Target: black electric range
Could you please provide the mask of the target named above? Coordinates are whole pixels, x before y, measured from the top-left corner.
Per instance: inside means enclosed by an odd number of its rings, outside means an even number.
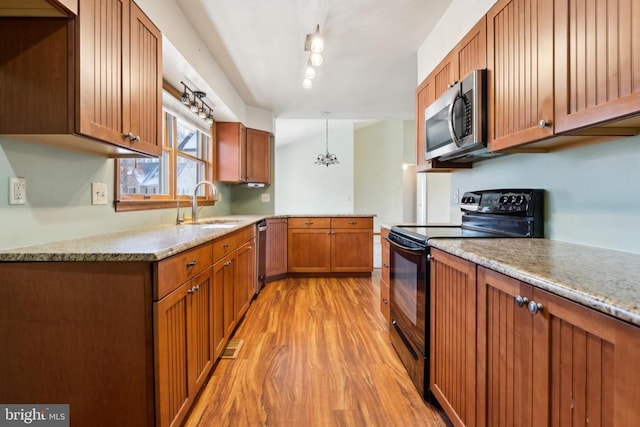
[[[390,340],[398,355],[421,395],[426,399],[429,392],[430,298],[430,249],[429,240],[439,238],[523,238],[544,237],[543,206],[544,191],[535,189],[501,189],[466,192],[461,200],[462,222],[459,226],[422,225],[402,225],[392,227],[387,238],[389,242],[390,304],[391,323],[390,332]]]
[[[391,227],[390,240],[408,247],[424,247],[428,245],[428,240],[432,238],[484,238],[525,237],[544,237],[543,203],[544,191],[536,189],[500,189],[498,190],[486,190],[463,193],[460,208],[463,213],[461,225],[399,225]]]

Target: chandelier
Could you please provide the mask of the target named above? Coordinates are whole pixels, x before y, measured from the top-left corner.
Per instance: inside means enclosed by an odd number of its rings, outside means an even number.
[[[315,164],[327,166],[340,163],[339,162],[336,155],[329,153],[328,146],[328,117],[327,119],[328,112],[324,112],[320,114],[325,117],[325,132],[326,154],[319,154],[316,159]]]

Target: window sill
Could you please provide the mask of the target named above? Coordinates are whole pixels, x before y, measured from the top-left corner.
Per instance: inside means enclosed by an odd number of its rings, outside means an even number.
[[[163,209],[168,209],[173,208],[174,210],[177,206],[176,200],[171,200],[167,199],[165,200],[116,200],[114,204],[116,212],[123,212],[144,210]],[[214,206],[216,201],[210,200],[198,199],[198,206]],[[181,199],[179,203],[180,207],[191,207],[191,201],[187,199]]]

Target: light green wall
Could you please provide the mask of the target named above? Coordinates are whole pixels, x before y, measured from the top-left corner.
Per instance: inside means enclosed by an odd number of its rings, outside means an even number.
[[[402,163],[414,163],[415,141],[415,121],[388,120],[378,122],[356,129],[354,133],[354,178],[355,210],[359,212],[376,214],[374,221],[374,228],[377,232],[381,223],[401,223],[404,217],[403,172]],[[415,205],[410,208],[415,211]]]
[[[275,207],[275,155],[274,138],[271,136],[270,149],[271,156],[270,159],[271,184],[261,188],[250,188],[244,185],[232,185],[232,212],[239,214],[270,214],[274,213]],[[269,198],[269,202],[262,202],[262,194],[268,194]]]
[[[114,160],[55,148],[43,145],[26,143],[0,137],[0,249],[106,233],[136,228],[142,228],[175,223],[176,209],[164,209],[130,212],[115,212],[112,205],[93,206],[90,202],[91,182],[102,182],[108,184],[108,199],[112,203],[114,192]],[[25,177],[27,182],[27,203],[23,205],[8,205],[8,179],[15,176]],[[232,213],[232,193],[229,185],[217,183],[223,200],[214,207],[203,207],[200,212],[201,217]],[[183,207],[182,211],[188,214],[188,209]]]
[[[546,237],[553,239],[640,253],[640,227],[638,221],[640,217],[640,136],[544,154],[515,154],[476,163],[471,170],[453,173],[451,177],[451,190],[460,189],[460,195],[464,191],[488,188],[521,187],[540,188],[547,190],[545,230]]]
[[[307,136],[300,140],[276,147],[276,202],[275,207],[277,213],[304,214],[334,214],[354,212],[353,195],[354,173],[353,122],[338,120],[329,120],[329,151],[336,154],[340,163],[335,165],[323,166],[314,164],[317,154],[325,152],[326,137],[324,120],[316,120],[318,132]]]

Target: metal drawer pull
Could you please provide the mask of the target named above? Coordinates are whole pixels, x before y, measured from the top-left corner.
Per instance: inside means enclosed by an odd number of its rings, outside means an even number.
[[[230,244],[228,243],[224,243],[223,246],[223,248],[228,248]]]
[[[353,225],[357,224],[357,221],[349,221],[348,224]]]
[[[188,295],[189,294],[192,294],[196,292],[200,289],[200,287],[199,285],[195,285],[187,290]]]
[[[537,303],[534,301],[530,301],[528,305],[528,308],[531,314],[535,314],[542,310],[544,308],[542,304],[541,303]]]
[[[197,260],[192,260],[194,261],[187,262],[186,266],[188,267],[192,267],[196,265],[197,264]]]
[[[312,225],[315,223],[311,221],[308,221],[303,224],[308,225]]]
[[[518,306],[518,307],[522,307],[529,302],[528,298],[527,297],[523,297],[519,295],[518,295],[514,297],[514,299],[515,301]]]

